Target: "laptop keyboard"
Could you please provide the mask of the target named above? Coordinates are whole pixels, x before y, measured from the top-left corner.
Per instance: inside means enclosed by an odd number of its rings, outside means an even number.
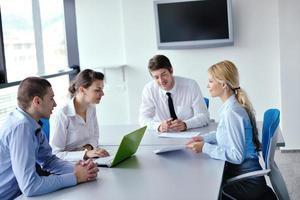
[[[98,158],[94,161],[97,163],[102,164],[107,164],[112,162],[114,158],[114,155],[111,156]]]

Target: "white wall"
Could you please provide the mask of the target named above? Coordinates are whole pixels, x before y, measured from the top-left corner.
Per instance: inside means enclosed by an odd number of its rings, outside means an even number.
[[[80,61],[81,68],[92,68],[97,71],[101,71],[105,73],[105,86],[104,91],[105,95],[97,107],[99,124],[117,124],[128,123],[129,116],[128,105],[128,91],[123,80],[123,73],[121,65],[127,62],[125,60],[124,45],[121,0],[75,0],[76,10],[76,15],[78,35],[78,41]]]
[[[121,0],[77,0],[75,1],[78,38],[79,54],[81,66],[92,67],[98,67],[118,65],[125,63],[124,50],[123,27],[122,23]]]
[[[126,70],[126,88],[128,106],[124,111],[128,114],[116,122],[121,123],[137,123],[141,92],[145,83],[151,80],[147,70],[147,63],[150,57],[156,54],[164,54],[169,57],[173,65],[176,75],[186,76],[197,80],[205,96],[209,96],[206,89],[207,79],[206,71],[209,66],[224,59],[232,60],[239,68],[241,80],[241,85],[248,93],[257,112],[257,117],[260,121],[265,110],[271,107],[281,108],[281,100],[283,101],[282,116],[287,119],[295,119],[288,122],[283,119],[283,131],[287,146],[300,146],[299,140],[292,141],[295,136],[297,128],[290,124],[298,118],[290,113],[295,106],[299,109],[299,96],[295,95],[293,84],[300,82],[296,78],[300,71],[296,68],[297,56],[295,52],[299,52],[299,43],[289,51],[289,45],[295,40],[289,39],[290,35],[284,32],[286,23],[291,21],[289,27],[298,26],[294,36],[299,35],[298,14],[294,16],[289,16],[289,6],[282,0],[257,0],[247,1],[233,0],[233,8],[235,45],[230,47],[187,50],[167,50],[157,51],[153,7],[153,0],[112,0],[101,1],[91,0],[85,1],[76,0],[81,65],[85,63],[97,65],[101,59],[101,65],[112,64],[111,59],[124,61],[128,66]],[[218,112],[221,104],[219,100],[210,98],[210,110],[212,118],[218,118]],[[109,123],[115,122],[113,113],[119,112],[120,107],[112,103],[105,106],[110,107],[110,112],[104,113],[106,118],[110,118]],[[283,82],[291,77],[293,78],[287,85]],[[114,29],[118,31],[118,39],[114,40],[116,34]],[[115,27],[106,32],[108,25]],[[287,1],[298,5],[297,0]],[[295,7],[293,12],[298,12],[299,7]],[[116,54],[115,47],[120,49]],[[90,23],[85,20],[95,20]],[[108,98],[115,98],[113,94]],[[281,87],[283,95],[281,99]],[[108,14],[107,18],[102,16]],[[126,106],[125,102],[122,106]]]
[[[300,16],[300,0],[279,0],[280,44],[281,74],[282,103],[282,125],[287,146],[288,149],[300,148],[299,120],[300,106],[300,94],[299,90],[300,82],[300,69],[299,65],[300,61],[300,26],[299,22]]]
[[[278,26],[278,4],[272,0],[258,1],[260,0],[245,1],[233,0],[234,31],[235,37],[235,45],[230,47],[189,50],[170,50],[158,51],[156,45],[155,26],[154,21],[153,4],[152,0],[134,1],[136,0],[123,0],[123,13],[125,41],[125,49],[127,64],[131,67],[128,71],[128,84],[130,101],[130,121],[137,122],[138,108],[142,88],[145,83],[151,79],[147,71],[147,63],[149,58],[156,54],[166,54],[170,59],[174,68],[175,74],[192,78],[197,80],[205,96],[209,96],[206,89],[207,81],[207,68],[211,65],[224,59],[229,59],[236,63],[240,71],[241,81],[241,85],[248,93],[256,109],[258,119],[262,119],[263,112],[270,107],[280,107],[279,45]],[[212,118],[217,118],[219,109],[221,104],[219,100],[211,100],[210,109]]]

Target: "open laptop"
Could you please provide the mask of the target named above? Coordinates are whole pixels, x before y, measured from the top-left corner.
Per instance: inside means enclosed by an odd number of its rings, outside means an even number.
[[[116,154],[107,157],[99,158],[95,159],[94,162],[99,166],[113,167],[131,156],[136,152],[145,132],[146,128],[146,126],[143,127],[132,132],[124,136],[119,146]]]

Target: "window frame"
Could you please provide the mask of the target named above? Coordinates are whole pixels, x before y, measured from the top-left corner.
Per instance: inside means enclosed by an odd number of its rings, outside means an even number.
[[[76,17],[75,0],[63,0],[64,11],[65,29],[66,35],[67,61],[69,67],[80,66],[79,58],[78,43],[77,34]],[[37,69],[38,74],[46,76],[49,74],[45,74],[45,70],[43,45],[42,28],[40,11],[39,0],[32,0],[32,9],[34,29],[34,36],[36,45]],[[0,84],[8,83],[7,78],[7,70],[5,58],[5,51],[3,37],[3,32],[1,10],[0,6]]]
[[[7,73],[6,68],[5,55],[4,50],[3,35],[2,24],[1,7],[0,8],[0,84],[5,83],[7,83]]]

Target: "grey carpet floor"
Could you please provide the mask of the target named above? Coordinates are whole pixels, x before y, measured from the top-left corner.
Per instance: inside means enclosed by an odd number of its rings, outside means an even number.
[[[291,152],[285,153],[287,152],[281,152],[280,150],[276,150],[275,157],[275,161],[277,164],[285,180],[289,193],[291,200],[300,200],[300,152]]]

